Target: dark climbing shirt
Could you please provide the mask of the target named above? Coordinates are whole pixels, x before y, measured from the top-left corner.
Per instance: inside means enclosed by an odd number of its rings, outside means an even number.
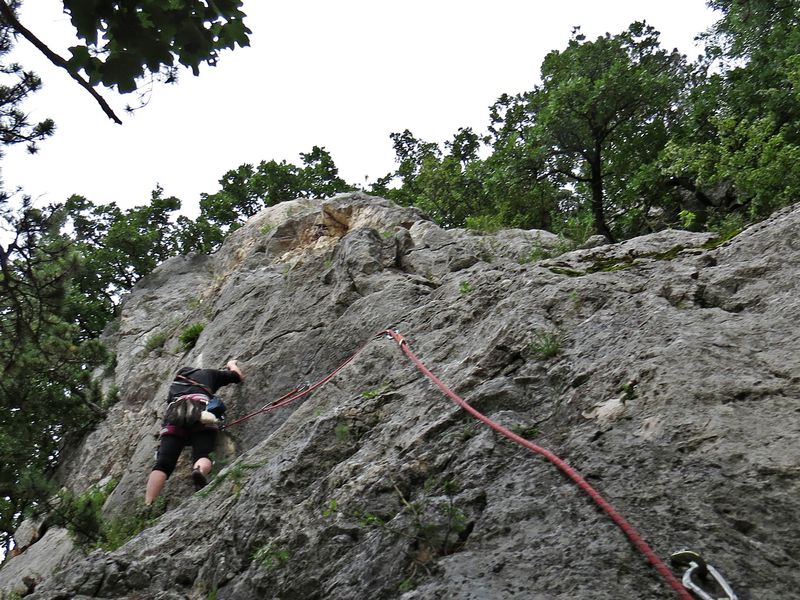
[[[215,369],[200,369],[189,367],[182,367],[178,372],[171,386],[169,390],[169,397],[175,397],[190,394],[201,394],[209,396],[209,390],[213,396],[219,388],[232,383],[240,383],[241,379],[237,372],[226,369],[221,370]],[[177,375],[182,375],[189,378],[207,388],[205,389],[180,378]]]

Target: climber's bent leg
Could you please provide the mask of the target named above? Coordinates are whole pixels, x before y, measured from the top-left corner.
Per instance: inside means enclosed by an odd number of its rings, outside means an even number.
[[[166,481],[173,471],[183,448],[185,444],[185,438],[175,435],[162,435],[159,446],[156,458],[156,462],[148,478],[145,497],[145,504],[150,505],[158,496],[161,492]]]
[[[191,433],[192,448],[193,469],[198,468],[206,476],[211,472],[213,464],[209,457],[210,453],[214,450],[216,443],[217,430],[210,428]]]

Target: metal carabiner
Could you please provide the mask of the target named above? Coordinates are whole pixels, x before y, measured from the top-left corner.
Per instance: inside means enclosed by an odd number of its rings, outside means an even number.
[[[701,600],[739,600],[730,586],[716,569],[705,561],[699,553],[689,550],[682,550],[671,555],[670,560],[675,567],[688,567],[683,576],[682,581],[684,587],[695,595]],[[721,597],[713,595],[704,589],[696,580],[697,578],[708,580],[708,576],[725,595]]]

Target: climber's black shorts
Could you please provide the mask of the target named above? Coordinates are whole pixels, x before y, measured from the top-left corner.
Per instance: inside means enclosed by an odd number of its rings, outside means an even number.
[[[203,428],[198,430],[190,431],[181,430],[180,432],[170,431],[162,431],[155,464],[153,470],[162,471],[169,477],[172,473],[183,449],[189,443],[192,447],[192,465],[200,458],[208,458],[210,453],[214,450],[217,432],[217,428]]]

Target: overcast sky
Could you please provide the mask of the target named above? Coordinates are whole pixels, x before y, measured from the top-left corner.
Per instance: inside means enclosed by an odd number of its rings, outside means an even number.
[[[45,87],[24,105],[33,120],[51,116],[57,123],[56,135],[41,144],[38,156],[28,156],[21,147],[9,149],[0,166],[6,190],[19,186],[40,203],[59,202],[76,192],[97,203],[115,202],[124,207],[146,203],[156,185],[182,200],[186,212],[194,215],[201,192],[216,192],[223,173],[244,163],[272,159],[300,163],[299,154],[319,145],[330,151],[345,181],[356,184],[374,180],[396,168],[389,133],[408,129],[426,141],[442,142],[467,125],[482,133],[488,124],[488,108],[500,94],[528,91],[537,83],[542,59],[551,49],[564,49],[576,24],[591,39],[608,32],[619,33],[635,20],[645,20],[661,32],[662,45],[695,59],[701,51],[692,40],[716,19],[703,0],[561,0],[556,2],[528,0],[283,0],[245,0],[246,23],[252,31],[250,47],[224,53],[217,67],[202,66],[199,78],[184,71],[177,85],[157,87],[148,105],[131,116],[123,113],[128,99],[100,89],[125,123],[120,127],[107,118],[89,94],[20,38],[14,58],[43,77]],[[61,55],[72,42],[70,23],[58,0],[25,1],[20,20]]]

